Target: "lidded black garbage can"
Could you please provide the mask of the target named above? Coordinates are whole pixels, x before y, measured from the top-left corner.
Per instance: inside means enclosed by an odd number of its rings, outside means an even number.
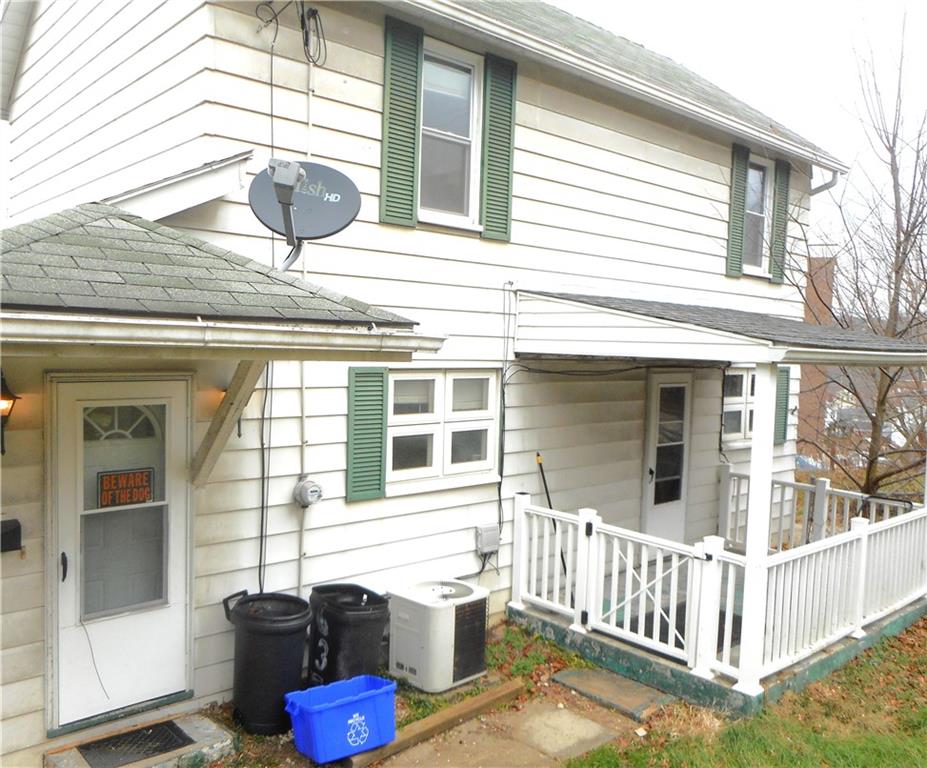
[[[332,584],[313,587],[310,596],[312,616],[309,633],[309,685],[313,686],[351,678],[360,675],[376,675],[380,659],[380,646],[389,617],[389,604],[386,598],[370,590],[355,584]]]
[[[265,735],[283,733],[290,729],[290,719],[284,708],[284,694],[302,689],[302,669],[306,631],[311,616],[309,604],[299,597],[282,593],[261,593],[249,595],[246,590],[226,597],[223,602],[227,619],[236,626],[234,663],[233,696],[236,717],[247,732]]]

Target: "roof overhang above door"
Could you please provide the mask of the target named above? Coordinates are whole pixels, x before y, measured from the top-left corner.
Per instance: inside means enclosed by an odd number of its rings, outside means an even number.
[[[310,323],[255,323],[207,320],[196,318],[144,318],[10,310],[1,312],[3,355],[75,357],[99,356],[104,353],[113,359],[143,358],[182,359],[325,360],[409,361],[413,352],[435,352],[443,345],[443,337],[420,334],[406,328]]]
[[[519,291],[514,351],[517,356],[548,356],[714,362],[839,365],[850,366],[927,366],[927,345],[749,312],[611,297]]]

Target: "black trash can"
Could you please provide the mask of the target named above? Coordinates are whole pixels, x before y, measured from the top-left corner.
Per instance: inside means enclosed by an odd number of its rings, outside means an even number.
[[[245,730],[255,734],[279,734],[290,730],[290,719],[284,708],[284,693],[302,689],[302,669],[306,631],[311,615],[309,604],[299,597],[281,593],[262,593],[249,595],[246,590],[227,597],[223,602],[227,619],[236,626],[233,689],[235,716]]]
[[[310,595],[312,615],[309,634],[309,686],[324,684],[361,675],[376,675],[380,660],[380,646],[389,617],[389,606],[386,598],[366,588],[352,584],[332,584],[314,587]]]

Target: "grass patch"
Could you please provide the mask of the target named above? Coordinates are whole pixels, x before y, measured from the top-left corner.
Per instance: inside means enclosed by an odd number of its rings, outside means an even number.
[[[548,680],[557,672],[566,667],[592,667],[590,663],[578,655],[565,650],[554,643],[533,634],[514,624],[502,624],[493,631],[487,644],[486,653],[487,667],[505,679],[513,677],[524,677],[530,686],[539,682]]]
[[[827,678],[796,694],[789,694],[755,718],[728,723],[706,709],[678,703],[656,714],[647,725],[649,732],[643,739],[632,735],[567,763],[569,768],[605,768],[657,766],[695,768],[751,768],[779,766],[793,768],[896,766],[927,765],[927,619],[922,619],[900,636],[885,640]]]

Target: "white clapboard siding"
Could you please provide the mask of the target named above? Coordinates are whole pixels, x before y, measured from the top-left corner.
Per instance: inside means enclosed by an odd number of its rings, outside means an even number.
[[[143,4],[125,4],[126,14],[118,16],[119,25],[98,30],[74,51],[74,56],[64,59],[54,58],[55,69],[53,74],[43,79],[33,90],[31,100],[28,93],[15,97],[12,124],[14,135],[34,134],[39,137],[50,135],[54,124],[63,125],[55,119],[58,109],[68,109],[72,102],[84,109],[119,95],[150,72],[155,71],[201,38],[207,30],[207,10],[184,0],[172,0],[154,10]],[[29,74],[27,69],[19,83],[20,89]],[[14,146],[13,156],[19,153]],[[65,117],[75,116],[66,112]]]
[[[0,650],[0,683],[5,684],[36,678],[42,681],[45,659],[44,642],[36,642]]]
[[[500,368],[513,343],[505,335],[515,327],[513,288],[620,295],[801,316],[800,292],[759,279],[724,277],[731,148],[687,126],[656,122],[622,96],[603,102],[539,66],[518,78],[512,241],[501,243],[438,227],[405,228],[378,224],[383,63],[383,12],[349,4],[323,5],[329,60],[309,75],[292,6],[283,13],[271,63],[272,26],[260,31],[251,6],[178,0],[144,4],[105,1],[86,12],[63,2],[40,5],[14,98],[11,146],[13,212],[38,212],[116,194],[245,150],[254,150],[248,174],[261,172],[272,153],[327,163],[352,176],[362,193],[362,212],[351,228],[304,249],[308,280],[387,308],[449,336],[440,354],[420,357],[409,368]],[[268,496],[266,589],[294,592],[315,583],[349,580],[383,591],[402,583],[438,577],[477,577],[474,526],[496,524],[500,512],[496,486],[489,475],[474,484],[439,483],[428,493],[392,486],[384,500],[345,502],[347,364],[275,364]],[[478,581],[491,589],[491,610],[501,610],[510,588],[512,493],[525,490],[545,504],[535,453],[541,451],[554,505],[559,509],[596,508],[609,524],[640,527],[647,372],[613,373],[622,363],[543,362],[532,367],[566,373],[580,368],[592,378],[514,370],[506,389],[502,551]],[[261,524],[260,439],[263,390],[257,389],[206,486],[193,494],[194,681],[196,696],[227,696],[232,682],[232,633],[220,600],[241,589],[257,590]],[[42,361],[31,362],[4,463],[3,506],[24,520],[28,556],[2,573],[3,684],[17,695],[16,713],[3,722],[4,749],[17,749],[44,739],[44,654],[44,526]],[[694,370],[686,541],[716,532],[721,370]],[[166,218],[163,222],[264,263],[279,263],[289,249],[252,218],[245,189]],[[701,333],[668,333],[660,323],[569,308],[551,322],[524,311],[519,324],[576,355],[581,332],[609,339],[636,333],[653,345],[687,358]],[[229,372],[198,363],[196,442],[201,440]],[[292,501],[292,486],[302,470],[322,485],[325,497],[304,516]],[[795,168],[791,194],[799,222],[807,222],[807,169]],[[775,472],[788,477],[795,448],[793,422],[787,443],[776,448]],[[731,447],[726,457],[742,470],[749,451]],[[800,251],[800,224],[790,221],[790,246]],[[50,155],[67,176],[56,182]],[[274,119],[269,117],[272,62]],[[307,553],[299,585],[300,552]]]

